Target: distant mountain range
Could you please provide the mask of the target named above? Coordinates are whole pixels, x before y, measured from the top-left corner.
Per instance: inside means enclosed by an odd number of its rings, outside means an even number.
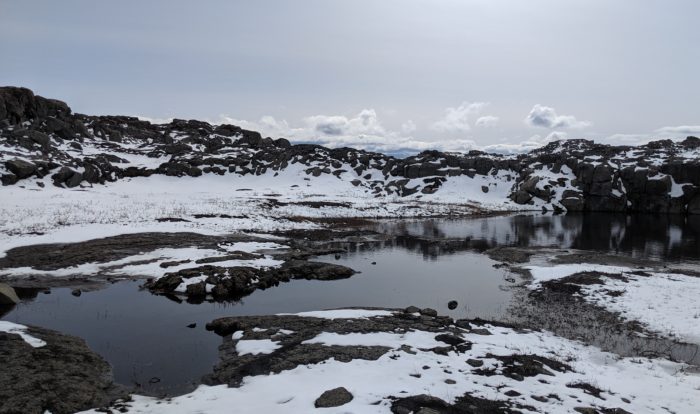
[[[92,116],[73,113],[65,102],[38,96],[27,88],[1,87],[0,92],[0,176],[3,186],[22,186],[40,189],[50,185],[68,188],[108,185],[112,182],[157,174],[201,179],[203,187],[209,175],[233,176],[243,183],[248,176],[261,176],[303,184],[305,177],[335,176],[339,186],[354,187],[362,196],[430,200],[455,203],[474,201],[505,209],[543,209],[551,211],[592,211],[700,214],[700,138],[690,136],[681,142],[662,140],[639,146],[609,146],[586,140],[557,141],[525,154],[501,155],[481,152],[455,153],[429,151],[403,158],[349,148],[332,149],[310,144],[294,145],[284,138],[264,138],[257,132],[230,125],[216,125],[194,120],[174,120],[166,124],[156,124],[126,116]]]

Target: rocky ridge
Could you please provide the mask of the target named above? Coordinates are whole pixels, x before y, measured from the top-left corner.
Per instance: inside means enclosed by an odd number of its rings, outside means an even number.
[[[174,120],[166,124],[154,124],[129,116],[92,116],[74,113],[64,102],[37,96],[30,89],[3,86],[0,90],[0,179],[3,185],[44,186],[47,176],[55,186],[70,188],[101,185],[129,178],[155,175],[203,177],[208,175],[263,176],[275,177],[291,171],[299,171],[308,176],[333,175],[345,184],[363,189],[367,197],[398,197],[408,199],[439,200],[446,186],[459,193],[464,190],[464,201],[478,201],[487,196],[501,200],[503,209],[542,209],[558,211],[595,211],[700,214],[700,138],[690,137],[681,142],[662,140],[639,146],[611,146],[580,139],[554,142],[525,154],[507,156],[474,151],[465,154],[428,151],[401,159],[382,154],[347,148],[332,149],[310,144],[293,145],[284,138],[264,138],[257,132],[226,124],[216,125],[194,120]]]

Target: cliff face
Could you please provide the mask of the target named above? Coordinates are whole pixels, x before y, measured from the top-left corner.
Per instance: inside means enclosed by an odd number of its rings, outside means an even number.
[[[437,199],[449,189],[451,195],[463,191],[464,200],[501,199],[505,206],[541,208],[558,211],[595,211],[700,214],[700,139],[692,136],[681,142],[657,141],[641,146],[608,146],[585,140],[558,141],[526,154],[505,156],[474,151],[464,154],[429,151],[402,159],[350,148],[330,149],[315,145],[293,145],[286,139],[263,138],[259,133],[231,125],[211,125],[207,122],[178,120],[157,125],[132,117],[75,115],[64,102],[37,96],[26,88],[0,87],[0,176],[3,185],[26,185],[49,176],[53,184],[60,187],[100,185],[131,177],[147,177],[154,174],[201,177],[204,186],[207,175],[268,176],[273,179],[290,168],[309,176],[333,175],[343,182],[365,189],[368,196]]]

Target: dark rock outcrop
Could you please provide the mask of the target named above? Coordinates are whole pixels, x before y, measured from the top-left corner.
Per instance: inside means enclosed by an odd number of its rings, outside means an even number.
[[[0,332],[0,409],[0,413],[43,413],[48,411],[58,414],[66,414],[97,407],[106,406],[114,399],[121,396],[120,391],[112,382],[112,373],[109,364],[89,349],[83,340],[41,328],[28,327],[27,333],[45,342],[45,346],[33,347],[16,334]]]

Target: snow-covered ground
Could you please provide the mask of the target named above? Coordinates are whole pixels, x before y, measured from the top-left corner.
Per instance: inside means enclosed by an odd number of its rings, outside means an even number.
[[[495,197],[492,204],[480,204],[461,194],[456,187],[453,192],[448,188],[441,197],[434,196],[429,200],[413,197],[374,197],[366,191],[332,175],[308,176],[300,170],[296,172],[291,166],[276,177],[267,175],[242,177],[235,175],[222,176],[211,174],[204,177],[171,177],[159,175],[129,179],[87,188],[66,189],[54,187],[48,177],[44,179],[45,187],[15,186],[0,187],[0,257],[10,248],[28,244],[66,242],[74,242],[128,233],[159,231],[193,231],[205,234],[225,234],[244,230],[263,232],[296,228],[314,228],[320,225],[303,218],[318,219],[330,217],[405,217],[470,214],[485,206],[491,209],[508,209],[507,205],[498,203]],[[157,222],[164,218],[174,218],[188,221]],[[303,204],[309,202],[332,203],[328,205]]]
[[[541,287],[543,282],[560,279],[582,272],[598,272],[603,274],[602,283],[581,285],[580,294],[585,300],[618,314],[624,319],[640,322],[651,331],[683,341],[700,344],[700,277],[678,274],[660,272],[650,269],[590,264],[564,264],[551,266],[526,266],[533,278],[530,288],[537,289]],[[606,277],[605,274],[617,277]]]
[[[94,275],[145,276],[159,278],[170,272],[176,272],[182,269],[190,267],[200,259],[210,259],[225,258],[235,252],[252,253],[286,248],[285,246],[270,242],[239,242],[230,244],[220,244],[218,249],[211,249],[190,247],[178,248],[164,248],[137,254],[121,259],[112,261],[86,264],[54,270],[44,270],[27,267],[20,267],[0,269],[0,275],[15,276],[31,275],[36,276],[65,277],[83,275]],[[280,266],[283,262],[272,258],[268,255],[263,255],[263,257],[247,259],[230,259],[217,261],[213,264],[224,267],[245,266],[259,268]],[[198,278],[191,278],[183,282],[182,291],[186,288],[186,285],[199,282]],[[183,262],[162,268],[161,264],[168,262],[179,262]]]
[[[201,386],[191,393],[174,398],[162,399],[135,395],[126,405],[129,413],[227,413],[234,409],[241,413],[292,413],[313,412],[344,413],[389,413],[392,399],[427,393],[450,403],[466,393],[472,396],[531,407],[542,413],[571,413],[578,407],[617,408],[636,413],[695,413],[700,395],[700,376],[687,371],[685,365],[659,359],[623,358],[577,342],[560,338],[546,332],[517,332],[512,329],[485,325],[492,335],[478,335],[464,330],[462,338],[473,343],[471,349],[460,353],[454,351],[441,355],[426,349],[445,345],[435,339],[436,333],[423,331],[342,334],[322,333],[308,342],[325,345],[384,345],[392,349],[375,361],[356,359],[349,362],[340,362],[333,359],[316,364],[304,365],[275,374],[245,377],[239,389],[225,386]],[[538,356],[566,365],[571,369],[560,370],[547,368],[548,375],[526,376],[519,380],[503,375],[504,362],[496,357],[511,356]],[[314,409],[314,402],[324,391],[343,386],[355,397],[348,404],[335,408]],[[239,351],[271,353],[277,349],[273,340],[265,343],[246,343],[242,332],[236,332],[234,339],[245,343]],[[478,368],[467,364],[466,360],[479,360],[484,364]],[[482,375],[486,371],[492,371],[494,375]],[[591,390],[601,391],[597,397]]]

